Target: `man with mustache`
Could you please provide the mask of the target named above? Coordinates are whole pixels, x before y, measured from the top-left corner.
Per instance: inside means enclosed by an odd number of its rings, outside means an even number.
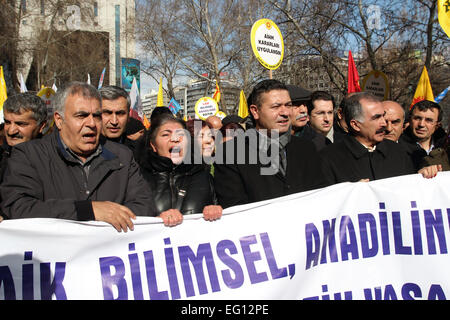
[[[335,106],[334,99],[332,95],[325,91],[316,91],[311,94],[310,102],[309,100],[308,105],[308,113],[310,121],[310,125],[313,130],[327,138],[327,144],[334,143],[334,132],[333,128],[334,118],[334,112]]]
[[[40,97],[27,92],[23,93],[10,95],[3,105],[4,123],[3,131],[5,135],[4,141],[0,148],[0,184],[3,179],[11,153],[12,148],[19,144],[42,136],[42,132],[46,124],[47,118],[47,107]],[[2,213],[0,213],[0,221],[3,221]]]
[[[416,173],[410,158],[404,149],[393,141],[385,139],[386,122],[384,117],[385,113],[382,103],[376,96],[366,92],[359,92],[345,99],[344,117],[350,133],[342,141],[331,144],[321,151],[323,168],[329,184],[345,182],[369,181],[402,175]]]
[[[285,85],[288,89],[292,102],[292,108],[290,117],[291,125],[291,134],[313,142],[317,150],[320,150],[326,146],[326,138],[315,131],[313,129],[308,123],[310,119],[308,114],[308,110],[307,106],[310,100],[311,96],[311,92],[298,86],[294,85]]]
[[[250,116],[254,124],[254,128],[248,130],[223,143],[223,149],[226,153],[224,158],[220,159],[216,152],[216,157],[214,177],[215,189],[221,206],[225,208],[236,205],[265,200],[303,191],[319,188],[325,186],[325,180],[321,170],[320,159],[315,147],[311,142],[290,134],[291,124],[292,101],[287,86],[276,80],[263,80],[255,86],[247,100]]]
[[[5,126],[4,124],[6,143],[11,147],[36,138],[41,137],[42,133],[47,121],[47,109],[45,104],[41,98],[31,93],[25,92],[26,93],[15,94],[9,97],[5,102],[3,108]]]
[[[12,152],[7,171],[0,189],[2,199],[1,210],[9,218],[57,218],[82,221],[96,220],[110,223],[118,231],[134,230],[133,220],[139,215],[155,215],[155,209],[150,190],[144,180],[130,150],[126,146],[100,138],[102,123],[101,96],[94,86],[80,82],[74,82],[59,90],[53,99],[55,130],[41,139],[37,139],[16,146]]]
[[[1,147],[0,181],[1,183],[6,168],[6,164],[11,152],[11,148],[19,144],[36,138],[40,138],[47,121],[47,107],[40,97],[27,92],[26,93],[14,94],[9,97],[5,102],[3,106],[5,139],[3,144]]]

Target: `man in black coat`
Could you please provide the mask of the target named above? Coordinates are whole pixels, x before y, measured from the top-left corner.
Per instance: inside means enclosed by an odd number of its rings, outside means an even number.
[[[0,159],[0,184],[3,179],[3,176],[6,169],[7,161],[10,155],[12,147],[37,138],[41,138],[44,128],[47,122],[47,107],[41,98],[31,93],[26,92],[17,94],[10,95],[3,105],[4,123],[4,131],[5,137],[3,145],[1,146]]]
[[[309,118],[307,105],[309,102],[311,96],[311,92],[298,86],[294,85],[286,85],[287,89],[288,89],[292,104],[290,117],[291,123],[291,134],[295,136],[300,137],[306,140],[312,141],[318,151],[323,148],[327,145],[327,141],[326,137],[320,134],[313,130],[309,123]]]
[[[248,99],[249,110],[256,129],[248,129],[246,133],[229,140],[216,150],[216,159],[214,175],[214,183],[219,202],[222,207],[227,207],[265,200],[325,186],[325,181],[321,169],[319,156],[313,143],[290,134],[290,118],[292,104],[288,89],[283,83],[275,80],[264,80],[255,86]],[[224,156],[219,155],[224,150]]]
[[[47,107],[41,98],[32,93],[24,92],[26,93],[13,94],[8,97],[3,106],[4,122],[1,128],[5,136],[3,144],[0,147],[0,183],[2,182],[13,147],[27,141],[41,137],[45,126],[47,122]],[[0,221],[3,219],[1,211],[0,213]]]
[[[140,121],[130,117],[131,98],[127,92],[122,87],[112,86],[103,86],[99,91],[102,98],[102,134],[105,138],[114,142],[120,143],[128,147],[134,152],[136,145],[134,140],[128,138],[127,130],[134,125],[134,121]],[[145,128],[143,124],[141,128],[132,133],[142,130],[142,136]]]
[[[330,145],[321,151],[323,169],[329,184],[344,182],[368,181],[403,175],[415,173],[412,161],[403,148],[393,141],[384,139],[386,123],[384,116],[385,112],[380,100],[370,93],[360,92],[346,98],[344,116],[350,133],[341,141]]]
[[[442,109],[438,103],[425,100],[423,100],[413,105],[408,114],[409,124],[400,137],[399,142],[401,144],[406,148],[412,159],[417,170],[421,169],[426,163],[425,158],[431,159],[445,152],[447,135],[444,129],[442,129],[441,124],[443,113]]]
[[[82,221],[95,220],[111,223],[118,231],[134,230],[132,220],[137,216],[152,216],[156,214],[150,189],[144,180],[130,150],[126,147],[110,141],[99,141],[102,124],[101,115],[101,96],[93,86],[79,82],[75,82],[57,92],[53,100],[55,124],[57,128],[50,134],[41,139],[36,139],[19,145],[14,148],[0,190],[2,199],[1,210],[9,218],[58,218]]]

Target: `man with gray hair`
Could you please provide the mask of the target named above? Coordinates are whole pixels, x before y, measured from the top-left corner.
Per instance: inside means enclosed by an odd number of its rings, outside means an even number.
[[[384,107],[380,100],[372,94],[365,92],[359,92],[345,99],[344,117],[350,133],[343,140],[328,146],[321,151],[323,168],[325,174],[329,184],[345,182],[369,181],[402,175],[411,174],[415,172],[411,159],[402,147],[390,140],[384,139],[386,126]]]
[[[47,116],[47,109],[45,104],[40,97],[27,92],[23,93],[10,95],[8,99],[4,103],[3,107],[4,121],[4,132],[5,138],[3,143],[0,147],[0,184],[3,180],[3,177],[7,167],[8,160],[10,156],[12,147],[22,143],[42,136],[42,132],[46,124]],[[0,213],[0,221],[2,219]]]
[[[40,97],[30,93],[29,92],[11,95],[3,104],[4,124],[4,129],[5,139],[0,151],[0,183],[1,183],[11,151],[12,147],[24,142],[41,137],[44,128],[46,124],[47,116],[47,109],[45,104]]]
[[[108,139],[116,142],[123,143],[126,137],[124,135],[129,117],[129,115],[131,100],[127,92],[123,88],[116,86],[104,86],[99,91],[102,97],[102,134]]]
[[[3,106],[3,110],[5,126],[4,126],[6,142],[10,146],[14,146],[23,142],[25,142],[35,138],[40,137],[46,124],[47,116],[47,109],[45,104],[40,97],[30,93],[29,92],[11,95],[6,101]]]
[[[130,150],[125,146],[100,138],[102,125],[101,96],[94,86],[81,82],[72,82],[66,88],[58,90],[53,100],[55,129],[52,133],[44,137],[16,146],[12,152],[4,180],[0,188],[2,200],[1,207],[3,213],[9,218],[57,218],[82,221],[94,220],[108,222],[119,231],[134,230],[132,220],[137,216],[151,216],[156,214],[150,190],[144,180]]]

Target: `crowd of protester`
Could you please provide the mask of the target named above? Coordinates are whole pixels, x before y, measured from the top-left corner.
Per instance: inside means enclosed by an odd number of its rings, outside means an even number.
[[[30,93],[13,94],[3,103],[4,122],[1,126],[0,173],[1,220],[23,218],[57,218],[83,221],[94,220],[107,222],[119,231],[133,230],[136,216],[159,216],[166,226],[173,227],[183,222],[183,215],[201,213],[206,221],[221,219],[223,208],[275,198],[290,194],[324,187],[341,182],[363,182],[409,174],[419,173],[425,178],[433,178],[441,171],[450,169],[449,131],[441,127],[443,112],[438,103],[423,100],[406,109],[394,101],[383,101],[368,92],[350,93],[337,105],[333,96],[324,91],[311,92],[298,86],[284,84],[276,80],[263,80],[254,87],[247,100],[249,115],[247,120],[234,115],[184,121],[178,118],[166,107],[156,107],[150,118],[151,126],[147,131],[140,121],[130,117],[130,97],[123,88],[108,85],[98,90],[86,83],[74,82],[59,90],[51,102],[54,111],[51,127],[47,121],[47,107],[40,98]],[[44,134],[44,127],[51,128]]]

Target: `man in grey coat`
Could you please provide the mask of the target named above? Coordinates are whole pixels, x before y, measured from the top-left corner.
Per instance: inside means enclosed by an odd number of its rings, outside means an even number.
[[[41,139],[20,144],[13,150],[4,179],[0,189],[2,199],[1,208],[7,218],[57,218],[82,221],[94,220],[108,222],[119,231],[133,230],[133,220],[137,216],[155,216],[155,209],[151,192],[143,178],[130,150],[126,147],[117,143],[100,139],[102,124],[101,96],[93,86],[79,82],[70,83],[64,90],[59,90],[53,99],[55,127],[54,132]]]

